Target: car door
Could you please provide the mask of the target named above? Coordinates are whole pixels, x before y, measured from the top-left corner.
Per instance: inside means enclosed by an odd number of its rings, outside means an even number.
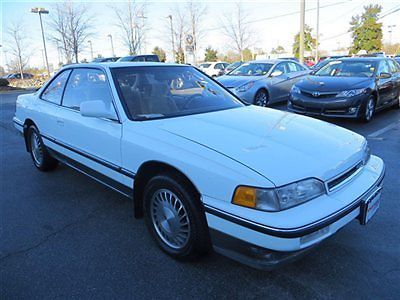
[[[392,77],[388,78],[382,78],[381,74],[386,73],[391,74],[391,69],[390,71],[389,65],[386,59],[381,61],[380,62],[377,74],[377,81],[378,97],[378,101],[377,105],[378,107],[383,106],[391,102],[392,100],[392,96],[394,88],[394,83],[393,85]]]
[[[288,97],[291,86],[290,85],[290,77],[288,73],[287,66],[287,62],[281,62],[276,65],[273,69],[268,79],[268,89],[270,96],[269,103],[275,103],[283,100]]]
[[[121,165],[121,146],[122,124],[117,120],[103,118],[89,117],[80,115],[80,106],[83,101],[103,101],[107,107],[110,107],[115,110],[115,105],[107,76],[102,70],[90,68],[77,68],[72,71],[66,86],[62,101],[62,112],[57,123],[61,132],[59,139],[60,145],[66,149],[67,156],[89,168],[87,172],[97,178],[102,177],[101,181],[113,186],[111,183],[118,182],[122,182]],[[105,176],[114,181],[110,182],[106,182]]]
[[[66,83],[72,70],[68,69],[61,72],[54,77],[45,88],[39,95],[39,99],[34,104],[36,109],[32,110],[33,115],[32,117],[38,127],[39,131],[44,138],[44,143],[48,145],[49,140],[58,138],[59,133],[60,135],[58,124],[60,115],[62,111],[61,107],[61,103],[62,95],[64,91]]]
[[[392,100],[393,100],[397,101],[400,96],[400,65],[399,65],[393,60],[389,59],[388,62],[390,70],[392,75],[393,91],[391,96]]]

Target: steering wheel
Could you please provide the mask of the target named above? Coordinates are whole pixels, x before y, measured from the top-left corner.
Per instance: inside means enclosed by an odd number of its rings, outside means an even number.
[[[191,105],[196,99],[196,98],[201,97],[202,97],[202,94],[194,94],[190,96],[189,96],[187,101],[183,107],[184,109],[188,109]]]

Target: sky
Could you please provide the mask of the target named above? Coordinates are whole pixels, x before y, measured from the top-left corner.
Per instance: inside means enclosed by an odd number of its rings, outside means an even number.
[[[283,1],[271,0],[240,1],[248,17],[255,39],[254,47],[268,51],[281,44],[286,50],[291,50],[294,36],[299,30],[300,18],[299,12],[300,6],[300,0],[287,0]],[[1,66],[12,57],[7,49],[10,42],[6,32],[10,23],[22,21],[26,28],[31,56],[29,62],[31,66],[40,67],[44,65],[42,52],[43,46],[38,15],[30,12],[32,7],[43,7],[49,10],[51,14],[43,16],[49,62],[54,65],[58,65],[58,56],[56,46],[49,40],[50,30],[48,22],[54,9],[55,1],[36,1],[0,0],[1,24]],[[351,16],[362,13],[364,4],[379,4],[383,7],[382,14],[400,7],[400,2],[396,0],[365,1],[359,0],[320,0],[320,49],[330,51],[343,47],[348,47],[351,42],[351,35],[347,33]],[[116,19],[112,7],[123,7],[123,1],[82,1],[74,1],[75,5],[87,5],[93,18],[92,22],[96,33],[90,38],[93,46],[94,55],[112,56],[111,48],[108,33],[113,36],[115,52],[116,56],[123,56],[128,54],[121,41],[120,31],[116,25]],[[169,30],[167,16],[179,7],[184,7],[184,1],[163,1],[135,1],[146,3],[146,45],[142,52],[150,53],[156,45],[170,53],[171,48],[168,34]],[[235,1],[200,1],[207,7],[202,23],[203,36],[200,42],[199,59],[203,58],[204,50],[208,45],[222,53],[231,50],[229,42],[221,29],[221,19],[226,15],[232,14],[235,8]],[[383,24],[383,36],[384,42],[400,42],[400,10],[380,20]],[[315,33],[317,0],[306,0],[306,12],[305,19],[306,23],[313,28]],[[80,60],[85,58],[90,61],[89,43],[80,55]],[[395,25],[392,29],[392,33],[390,38],[389,25]]]

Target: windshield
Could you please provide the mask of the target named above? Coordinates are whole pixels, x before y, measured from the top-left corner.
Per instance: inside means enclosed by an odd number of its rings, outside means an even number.
[[[272,68],[273,64],[265,63],[245,63],[240,66],[232,71],[228,74],[226,75],[233,76],[262,76],[267,74],[271,68]]]
[[[222,110],[244,106],[244,104],[238,100],[223,88],[194,68],[189,66],[156,66],[152,67],[132,67],[112,68],[112,73],[118,92],[131,116],[135,120],[143,120],[178,116]]]
[[[328,64],[317,71],[314,75],[321,76],[344,77],[372,77],[375,71],[376,67],[376,62],[372,61],[351,61],[335,60],[331,60]]]

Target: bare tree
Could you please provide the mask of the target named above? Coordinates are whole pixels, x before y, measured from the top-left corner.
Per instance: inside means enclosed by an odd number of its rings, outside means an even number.
[[[81,4],[74,3],[70,0],[65,0],[64,2],[58,3],[55,6],[56,13],[50,23],[50,25],[53,31],[52,39],[59,45],[61,45],[62,52],[68,63],[75,61],[77,64],[79,61],[79,53],[85,46],[85,42],[92,34],[91,18],[90,18],[87,7]]]
[[[189,31],[193,38],[193,50],[195,59],[195,63],[196,63],[197,57],[197,53],[199,42],[203,36],[202,23],[202,19],[206,12],[207,7],[203,4],[200,2],[196,2],[192,0],[187,1],[187,9],[189,17],[188,27]]]
[[[22,22],[16,23],[11,23],[7,31],[10,40],[9,44],[9,48],[10,52],[13,57],[9,65],[10,69],[14,70],[18,70],[21,75],[21,79],[24,79],[23,73],[24,69],[27,65],[29,60],[29,53],[27,53],[27,49],[29,49],[28,44],[28,39],[26,33],[26,28]]]
[[[130,55],[135,54],[141,49],[144,40],[146,25],[144,13],[145,9],[145,4],[141,3],[141,4],[134,2],[136,1],[129,0],[121,7],[117,7],[113,9],[118,20],[117,25],[122,31],[122,39],[125,45],[128,49]]]
[[[243,50],[251,46],[254,38],[253,33],[249,24],[249,16],[244,10],[241,3],[236,3],[235,12],[231,15],[225,15],[222,21],[222,28],[223,32],[233,45],[235,50],[240,54],[242,62],[243,60]]]

